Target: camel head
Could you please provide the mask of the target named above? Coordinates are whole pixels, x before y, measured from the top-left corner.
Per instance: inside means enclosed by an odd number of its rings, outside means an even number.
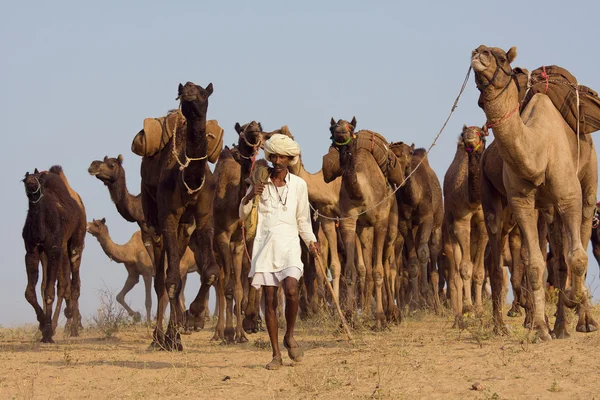
[[[86,230],[95,237],[97,237],[103,234],[108,234],[108,229],[106,225],[106,220],[107,219],[103,218],[100,220],[93,219],[92,222],[88,222]]]
[[[505,91],[513,77],[512,69],[510,65],[517,56],[517,51],[516,47],[512,47],[506,52],[499,48],[490,48],[483,45],[472,51],[471,65],[475,73],[475,78],[476,84],[479,90],[490,98],[498,97],[500,93]]]
[[[336,122],[333,117],[331,118],[330,125],[331,139],[334,145],[338,146],[342,146],[347,145],[351,141],[354,136],[354,132],[356,127],[356,119],[354,116],[351,123],[341,119]]]
[[[263,132],[263,142],[265,142],[269,139],[275,134],[281,134],[287,136],[292,139],[294,140],[294,137],[286,124],[279,129],[277,129],[271,132]]]
[[[122,166],[123,160],[123,156],[119,154],[117,158],[108,158],[106,155],[102,161],[98,160],[93,161],[90,165],[88,169],[89,174],[95,177],[100,180],[106,185],[112,184],[120,179],[124,176],[124,171]]]
[[[33,173],[26,172],[24,179],[22,181],[24,184],[26,194],[30,202],[36,202],[40,200],[43,195],[42,191],[43,175],[46,171],[39,172],[36,167]]]
[[[213,92],[213,86],[211,82],[206,88],[207,89],[188,81],[185,85],[179,84],[178,91],[178,95],[177,99],[181,101],[181,110],[186,119],[201,118],[205,118],[208,107],[208,98]]]
[[[259,149],[263,147],[265,133],[264,133],[260,122],[252,121],[243,125],[236,123],[234,127],[239,136],[238,143],[238,148],[245,153],[253,153],[251,154],[245,154],[251,157],[257,153]]]
[[[464,146],[466,152],[476,154],[481,154],[485,150],[486,144],[486,138],[488,135],[487,131],[483,128],[475,126],[468,126],[464,125],[462,131],[461,136],[459,140],[460,144]]]
[[[409,145],[403,142],[392,142],[390,145],[390,149],[396,156],[402,168],[405,172],[405,177],[409,171],[415,149],[414,143],[409,146]]]

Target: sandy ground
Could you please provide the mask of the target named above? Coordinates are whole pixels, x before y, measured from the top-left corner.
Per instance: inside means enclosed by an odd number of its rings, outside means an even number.
[[[353,344],[346,343],[343,336],[335,332],[335,320],[323,317],[299,323],[297,338],[305,349],[305,360],[294,365],[284,352],[284,367],[277,371],[268,371],[263,366],[272,358],[266,332],[250,335],[248,343],[227,346],[211,341],[211,327],[183,338],[185,350],[180,353],[149,351],[150,331],[144,326],[131,326],[121,330],[109,340],[99,328],[85,330],[80,338],[68,339],[58,332],[55,345],[40,344],[35,327],[0,329],[0,398],[31,399],[142,398],[374,398],[413,399],[417,398],[518,399],[600,399],[600,332],[584,334],[574,332],[574,319],[571,315],[571,339],[535,344],[535,335],[520,326],[521,319],[508,319],[511,334],[502,338],[491,335],[489,319],[471,320],[471,327],[461,331],[453,329],[450,317],[438,317],[422,313],[405,319],[400,326],[393,326],[382,332],[373,332],[368,329],[356,330]],[[600,321],[600,307],[595,307],[595,318]]]

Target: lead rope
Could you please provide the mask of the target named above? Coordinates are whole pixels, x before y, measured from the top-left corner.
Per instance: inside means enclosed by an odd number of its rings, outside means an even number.
[[[191,189],[184,179],[185,169],[189,166],[190,162],[203,160],[207,158],[208,154],[202,157],[198,158],[188,158],[186,151],[183,151],[187,162],[182,163],[178,156],[176,147],[177,143],[176,135],[177,131],[180,113],[181,105],[181,101],[179,107],[176,113],[176,118],[173,130],[172,141],[172,154],[175,159],[179,165],[179,169],[181,172],[182,181],[187,190],[188,195],[192,195],[200,191],[203,187],[206,179],[204,177],[200,186],[195,189]],[[165,126],[166,124],[166,118],[165,120]]]
[[[472,68],[471,66],[470,66],[461,87],[460,91],[455,100],[448,116],[443,125],[426,151],[426,155],[421,159],[417,165],[404,179],[401,184],[396,187],[395,190],[390,193],[386,196],[378,203],[372,207],[361,212],[351,216],[331,217],[325,216],[321,214],[320,217],[328,220],[332,220],[339,224],[339,221],[349,219],[355,219],[362,215],[367,213],[377,208],[397,192],[411,177],[419,168],[427,157],[431,150],[435,145],[444,130],[452,115],[458,106],[458,102],[467,85]],[[313,212],[318,212],[316,210],[309,201],[309,205]]]
[[[576,133],[577,143],[577,163],[576,174],[577,176],[579,171],[580,165],[580,136],[579,138],[580,130],[580,103],[579,88],[579,84],[577,81],[576,91],[576,95],[577,115],[577,123],[576,127],[577,131]]]

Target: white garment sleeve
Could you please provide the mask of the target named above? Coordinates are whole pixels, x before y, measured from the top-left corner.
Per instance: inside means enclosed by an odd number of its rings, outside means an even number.
[[[253,201],[249,201],[248,203],[244,205],[243,202],[243,198],[240,203],[239,210],[239,216],[242,221],[246,219],[248,217],[252,210],[253,205]],[[250,186],[247,191],[245,197],[249,194],[250,194],[252,190],[254,190],[253,186]]]
[[[317,242],[317,239],[312,229],[312,225],[310,219],[310,212],[308,196],[307,185],[305,181],[300,180],[297,189],[297,200],[298,202],[296,211],[296,215],[298,227],[298,231],[300,236],[308,248],[311,242]]]

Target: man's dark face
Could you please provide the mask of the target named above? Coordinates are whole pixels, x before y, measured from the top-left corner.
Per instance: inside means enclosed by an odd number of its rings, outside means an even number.
[[[270,160],[273,166],[273,169],[277,172],[279,172],[287,169],[289,165],[293,158],[293,157],[289,156],[274,154],[270,155]]]

